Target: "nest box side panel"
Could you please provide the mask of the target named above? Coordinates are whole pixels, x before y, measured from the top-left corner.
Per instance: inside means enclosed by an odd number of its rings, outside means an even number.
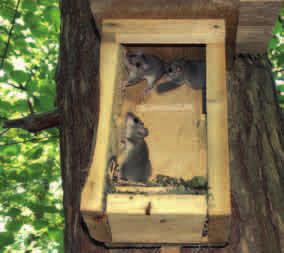
[[[226,77],[225,54],[225,44],[208,44],[207,47],[207,121],[208,147],[208,173],[209,195],[208,202],[209,224],[209,241],[215,243],[228,241],[230,226],[231,205],[230,190],[229,157],[227,110],[227,94]]]
[[[143,195],[117,194],[108,194],[107,201],[107,212],[112,233],[112,243],[175,243],[202,242],[202,232],[206,218],[207,212],[207,203],[206,196],[170,195],[153,195],[147,196]]]
[[[105,36],[102,40],[100,54],[100,109],[98,127],[94,154],[87,180],[82,193],[81,210],[86,213],[94,213],[99,214],[104,212],[105,204],[106,179],[110,158],[115,151],[113,148],[112,136],[114,127],[113,118],[113,107],[118,73],[120,69],[119,61],[121,53],[121,45],[116,43],[109,37]]]

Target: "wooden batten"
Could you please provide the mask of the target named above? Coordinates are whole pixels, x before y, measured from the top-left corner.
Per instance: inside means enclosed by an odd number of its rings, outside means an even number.
[[[207,51],[207,114],[208,156],[208,172],[209,194],[208,203],[209,225],[209,241],[220,242],[228,240],[229,227],[231,210],[230,188],[229,167],[228,127],[227,102],[226,72],[225,59],[225,47],[223,43],[218,44],[207,44]]]
[[[91,162],[90,172],[82,193],[81,208],[82,212],[87,212],[104,213],[105,201],[106,176],[109,163],[111,156],[111,136],[113,105],[117,79],[118,64],[121,45],[112,41],[108,36],[101,41],[100,60],[100,115],[98,125],[98,130],[95,151],[92,163]]]
[[[115,34],[115,40],[119,43],[132,43],[166,44],[185,44],[189,43],[194,44],[203,44],[224,42],[225,34],[225,25],[224,20],[217,19],[193,20],[195,19],[177,20],[162,20],[124,19],[119,20],[103,20],[103,33],[111,33]]]
[[[107,198],[107,212],[112,232],[112,240],[115,244],[116,242],[143,243],[186,243],[189,237],[194,241],[200,241],[202,238],[201,232],[206,218],[207,210],[206,195],[200,196],[176,195],[155,195],[145,196],[141,195],[117,194],[109,194]]]

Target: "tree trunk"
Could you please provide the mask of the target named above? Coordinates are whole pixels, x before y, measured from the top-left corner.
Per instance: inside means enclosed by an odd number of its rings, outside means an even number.
[[[284,253],[284,188],[283,184],[284,174],[283,130],[281,128],[281,117],[275,96],[275,92],[269,66],[263,58],[252,59],[247,56],[236,59],[233,69],[228,78],[229,98],[229,123],[232,189],[232,201],[233,211],[231,241],[227,248],[217,249],[183,249],[184,252],[193,253],[201,252],[240,253]],[[66,225],[65,234],[65,252],[72,253],[78,253],[107,252],[105,248],[90,238],[80,215],[80,194],[85,179],[95,143],[96,130],[99,110],[99,87],[98,83],[99,41],[98,34],[89,7],[88,0],[61,0],[62,22],[60,56],[57,77],[57,103],[63,116],[60,139],[62,176],[63,181],[65,220]],[[159,249],[118,249],[111,252],[157,252]]]

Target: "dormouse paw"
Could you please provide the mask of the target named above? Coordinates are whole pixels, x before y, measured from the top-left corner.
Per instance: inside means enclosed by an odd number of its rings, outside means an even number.
[[[145,88],[143,92],[143,96],[144,98],[148,96],[150,93],[152,89],[153,88],[148,87],[146,88]]]
[[[128,84],[128,81],[124,80],[126,81],[122,81],[120,85],[120,88],[123,94],[124,93],[126,92],[126,88]]]

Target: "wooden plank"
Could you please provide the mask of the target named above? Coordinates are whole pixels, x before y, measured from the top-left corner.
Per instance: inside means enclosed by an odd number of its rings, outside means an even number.
[[[271,30],[274,25],[276,22],[277,18],[284,3],[284,0],[279,0],[281,1],[249,1],[241,2],[240,4],[239,25],[238,29],[243,26],[259,26],[260,30],[261,28],[269,26]]]
[[[225,38],[225,24],[223,19],[214,19],[191,20],[187,19],[183,20],[169,20],[159,19],[155,20],[139,19],[119,19],[107,20],[103,20],[103,33],[114,33],[117,42],[122,43],[136,43],[141,44],[145,43],[168,44],[174,43],[179,44],[193,43],[198,44],[215,43],[224,42]]]
[[[101,43],[100,60],[100,115],[98,125],[96,144],[93,159],[88,177],[82,193],[81,208],[82,212],[104,212],[105,202],[105,181],[107,172],[108,162],[110,158],[110,134],[112,126],[112,117],[115,87],[116,87],[116,81],[119,57],[120,45],[107,38],[103,38]]]
[[[207,49],[207,116],[208,154],[208,172],[209,194],[208,202],[209,226],[209,241],[216,242],[223,242],[228,240],[229,229],[227,224],[230,222],[229,217],[231,213],[230,184],[229,169],[228,129],[227,117],[227,95],[225,57],[225,44],[208,44]]]
[[[207,206],[206,196],[186,195],[152,195],[148,196],[124,194],[108,194],[107,199],[107,211],[112,232],[112,238],[113,242],[142,243],[185,243],[191,241],[202,241],[202,231],[206,216]]]
[[[238,31],[237,38],[237,52],[240,53],[265,53],[267,49],[268,45],[269,42],[272,37],[272,26],[240,26]]]
[[[169,190],[173,189],[173,187],[157,187],[159,186],[154,187],[136,186],[116,186],[115,188],[117,192],[134,193],[164,193],[168,191]]]
[[[240,0],[240,2],[246,4],[244,3],[249,3],[253,2],[254,3],[258,3],[262,4],[267,2],[270,3],[274,3],[283,2],[283,0]]]
[[[272,37],[272,30],[282,7],[284,3],[284,0],[274,1],[268,1],[264,0],[260,1],[255,0],[245,1],[241,1],[240,5],[239,24],[237,34],[237,53],[265,53],[267,49],[269,41]]]
[[[149,202],[151,202],[151,214],[163,215],[167,214],[178,215],[201,215],[205,213],[207,207],[205,195],[176,195],[172,194],[168,195],[153,195],[147,196],[143,195],[123,194],[108,194],[107,197],[107,210],[106,208],[108,214],[119,214],[140,215],[145,215],[145,209],[148,205]]]
[[[258,54],[263,53],[267,51],[268,43],[264,44],[263,42],[256,41],[258,42],[243,43],[239,43],[237,46],[237,54],[243,53]]]
[[[161,244],[155,243],[150,243],[144,244],[146,243],[141,244],[133,243],[106,243],[106,246],[109,248],[154,248],[165,246],[175,246],[188,247],[195,248],[200,247],[201,252],[202,250],[202,248],[207,248],[214,247],[223,248],[228,244],[226,243],[209,243],[207,239],[202,238],[202,240],[198,242],[192,243],[165,243]],[[201,244],[201,248],[200,246]]]
[[[193,111],[193,105],[191,104],[175,104],[163,105],[147,104],[143,104],[141,105],[137,105],[136,107],[136,111],[139,112],[152,112],[156,111],[161,112],[174,112]]]
[[[207,152],[207,123],[206,114],[202,114],[200,120],[200,127],[199,125],[200,132],[200,168],[204,168],[207,174],[203,176],[205,176],[205,178],[208,178],[208,169]]]
[[[160,253],[180,253],[181,251],[181,247],[179,246],[162,246],[160,250]]]
[[[256,43],[260,40],[262,39],[263,40],[263,44],[268,45],[268,41],[272,38],[272,27],[270,26],[260,27],[262,26],[240,26],[238,32],[237,38],[237,42],[240,44],[244,41],[246,41],[247,45],[249,43]]]

